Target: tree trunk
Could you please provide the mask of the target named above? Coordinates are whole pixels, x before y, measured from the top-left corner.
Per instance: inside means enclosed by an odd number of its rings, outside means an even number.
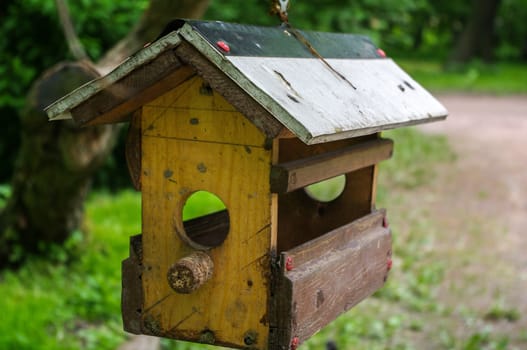
[[[22,139],[12,182],[12,194],[5,208],[0,215],[0,267],[19,263],[27,253],[45,253],[46,243],[63,243],[73,231],[79,229],[83,219],[83,203],[89,189],[91,176],[102,164],[114,146],[118,128],[114,126],[102,126],[78,129],[71,121],[49,123],[42,109],[87,81],[106,73],[159,34],[167,23],[174,18],[199,18],[207,8],[209,0],[151,0],[149,6],[134,29],[96,64],[85,61],[59,64],[44,73],[33,85],[28,96],[25,110],[21,113]]]
[[[495,20],[501,0],[473,0],[469,17],[466,25],[458,40],[449,60],[452,63],[465,63],[474,58],[481,58],[488,62],[493,59],[494,39],[494,24]]]

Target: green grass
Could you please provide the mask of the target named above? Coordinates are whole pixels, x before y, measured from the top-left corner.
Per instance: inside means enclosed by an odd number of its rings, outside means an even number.
[[[497,94],[501,95],[506,94],[523,94],[527,93],[527,64],[499,62],[492,64],[484,64],[479,62],[475,62],[467,65],[448,69],[444,68],[442,64],[436,61],[409,60],[404,58],[395,60],[409,75],[426,88],[435,92],[459,92],[482,93]]]
[[[65,249],[57,247],[52,262],[32,259],[23,267],[16,272],[4,271],[0,276],[0,308],[2,315],[0,325],[0,349],[113,349],[124,339],[119,312],[120,304],[120,265],[128,250],[128,235],[140,232],[140,202],[138,194],[125,192],[114,198],[104,194],[91,197],[87,207],[88,219],[86,224],[90,234],[85,241],[79,233],[72,236]],[[78,258],[71,255],[78,252]]]
[[[446,163],[454,161],[457,158],[450,148],[446,137],[438,135],[433,136],[421,133],[412,128],[404,128],[382,133],[383,137],[390,138],[395,141],[394,152],[393,157],[388,161],[382,162],[380,168],[380,184],[378,190],[378,202],[388,204],[394,198],[388,198],[387,189],[399,188],[409,190],[423,185],[433,180],[436,167],[438,163]]]

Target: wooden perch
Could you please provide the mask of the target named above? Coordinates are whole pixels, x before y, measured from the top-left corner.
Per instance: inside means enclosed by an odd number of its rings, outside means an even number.
[[[346,147],[335,151],[297,160],[275,165],[271,171],[271,191],[274,193],[286,193],[326,179],[373,165],[381,161],[391,157],[393,150],[393,141],[388,139],[379,139]]]
[[[167,276],[170,287],[178,293],[185,294],[189,294],[196,290],[212,277],[214,266],[212,259],[205,252],[195,252],[190,255],[181,259],[169,269]]]

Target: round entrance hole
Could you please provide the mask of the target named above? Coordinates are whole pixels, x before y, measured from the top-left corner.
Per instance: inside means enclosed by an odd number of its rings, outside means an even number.
[[[225,240],[229,232],[230,224],[229,212],[222,200],[216,195],[207,191],[197,191],[190,195],[186,200],[183,206],[182,212],[183,228],[184,230],[182,238],[193,247],[197,249],[208,249],[216,247],[222,244]]]
[[[308,196],[317,201],[326,203],[330,202],[338,198],[343,192],[346,186],[346,175],[340,175],[335,177],[315,183],[304,188],[305,191]]]

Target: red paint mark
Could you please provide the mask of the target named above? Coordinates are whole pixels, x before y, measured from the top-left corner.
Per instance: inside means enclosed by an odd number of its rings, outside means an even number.
[[[291,345],[291,350],[296,350],[298,347],[299,343],[299,339],[298,337],[294,337],[292,340]]]
[[[393,265],[393,262],[391,258],[388,258],[387,263],[387,270],[390,271]]]
[[[388,228],[389,227],[389,223],[387,217],[385,216],[384,215],[382,224],[384,228]]]
[[[227,44],[223,41],[218,41],[216,44],[220,49],[227,53],[230,52],[230,48],[228,44]]]
[[[285,265],[287,271],[289,271],[293,270],[294,266],[293,268],[293,259],[291,257],[287,257]]]
[[[386,55],[385,51],[380,48],[378,48],[377,51],[377,53],[380,57],[385,58],[386,56]]]

